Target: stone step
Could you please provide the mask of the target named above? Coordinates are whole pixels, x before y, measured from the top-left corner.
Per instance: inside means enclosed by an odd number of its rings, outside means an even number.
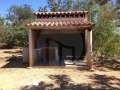
[[[81,60],[83,61],[79,60],[81,61],[73,61],[67,60],[63,63],[65,63],[65,65],[75,65],[86,66],[86,65],[85,61]]]

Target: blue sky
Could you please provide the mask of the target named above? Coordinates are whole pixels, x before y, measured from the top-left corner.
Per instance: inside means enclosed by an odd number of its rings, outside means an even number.
[[[40,6],[44,6],[47,5],[47,0],[0,0],[0,15],[4,16],[5,15],[6,15],[8,8],[12,5],[21,5],[25,4],[32,5],[30,6],[34,9],[32,10],[37,10]],[[112,0],[114,2],[117,0]]]
[[[35,10],[37,10],[40,6],[44,6],[47,5],[47,0],[0,0],[0,15],[2,15],[2,16],[6,14],[8,9],[11,5],[21,5],[25,4],[29,5]]]

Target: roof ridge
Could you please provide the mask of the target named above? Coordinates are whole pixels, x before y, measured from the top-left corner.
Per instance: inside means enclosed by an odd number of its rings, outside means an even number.
[[[53,17],[51,18],[56,17],[87,17],[88,13],[89,12],[84,10],[82,11],[68,11],[64,12],[66,11],[56,12],[36,12],[32,13],[36,16],[38,17],[36,18],[49,18]]]

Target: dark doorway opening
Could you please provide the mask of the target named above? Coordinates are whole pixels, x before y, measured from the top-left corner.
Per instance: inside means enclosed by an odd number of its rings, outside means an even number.
[[[38,52],[42,55],[40,55],[37,56],[38,58],[36,63],[40,65],[61,65],[59,66],[65,65],[65,61],[69,59],[72,61],[81,60],[83,60],[85,53],[85,43],[84,32],[80,32],[82,33],[72,34],[48,34],[50,35],[46,34],[40,34],[38,38],[38,42],[36,42],[40,44],[38,45],[37,45],[36,49],[42,49]],[[53,60],[51,60],[50,56],[51,57],[52,55]],[[49,64],[52,62],[50,61],[54,62],[56,63]],[[51,52],[51,47],[52,49],[53,50],[54,48],[54,51],[52,51]],[[44,54],[44,55],[40,53],[44,52]],[[54,60],[53,56],[56,58]],[[55,54],[55,56],[54,55],[52,54]],[[57,57],[57,60],[55,60],[56,59]],[[44,48],[44,51],[43,50]]]

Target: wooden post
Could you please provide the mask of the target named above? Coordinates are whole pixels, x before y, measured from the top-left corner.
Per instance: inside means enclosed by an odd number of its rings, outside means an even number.
[[[88,35],[86,34],[88,34],[86,29],[85,32],[85,55],[87,55],[88,49]]]
[[[29,31],[29,67],[32,67],[33,65],[33,47],[34,49],[33,40],[33,33],[31,29]]]
[[[86,52],[86,56],[85,60],[86,58],[86,63],[88,67],[88,70],[93,70],[93,60],[91,54],[92,56],[92,30],[85,30],[85,38]]]
[[[92,30],[85,30],[85,44],[86,50],[86,54],[90,52],[92,52]]]
[[[90,35],[90,52],[92,52],[92,30],[89,31]]]

